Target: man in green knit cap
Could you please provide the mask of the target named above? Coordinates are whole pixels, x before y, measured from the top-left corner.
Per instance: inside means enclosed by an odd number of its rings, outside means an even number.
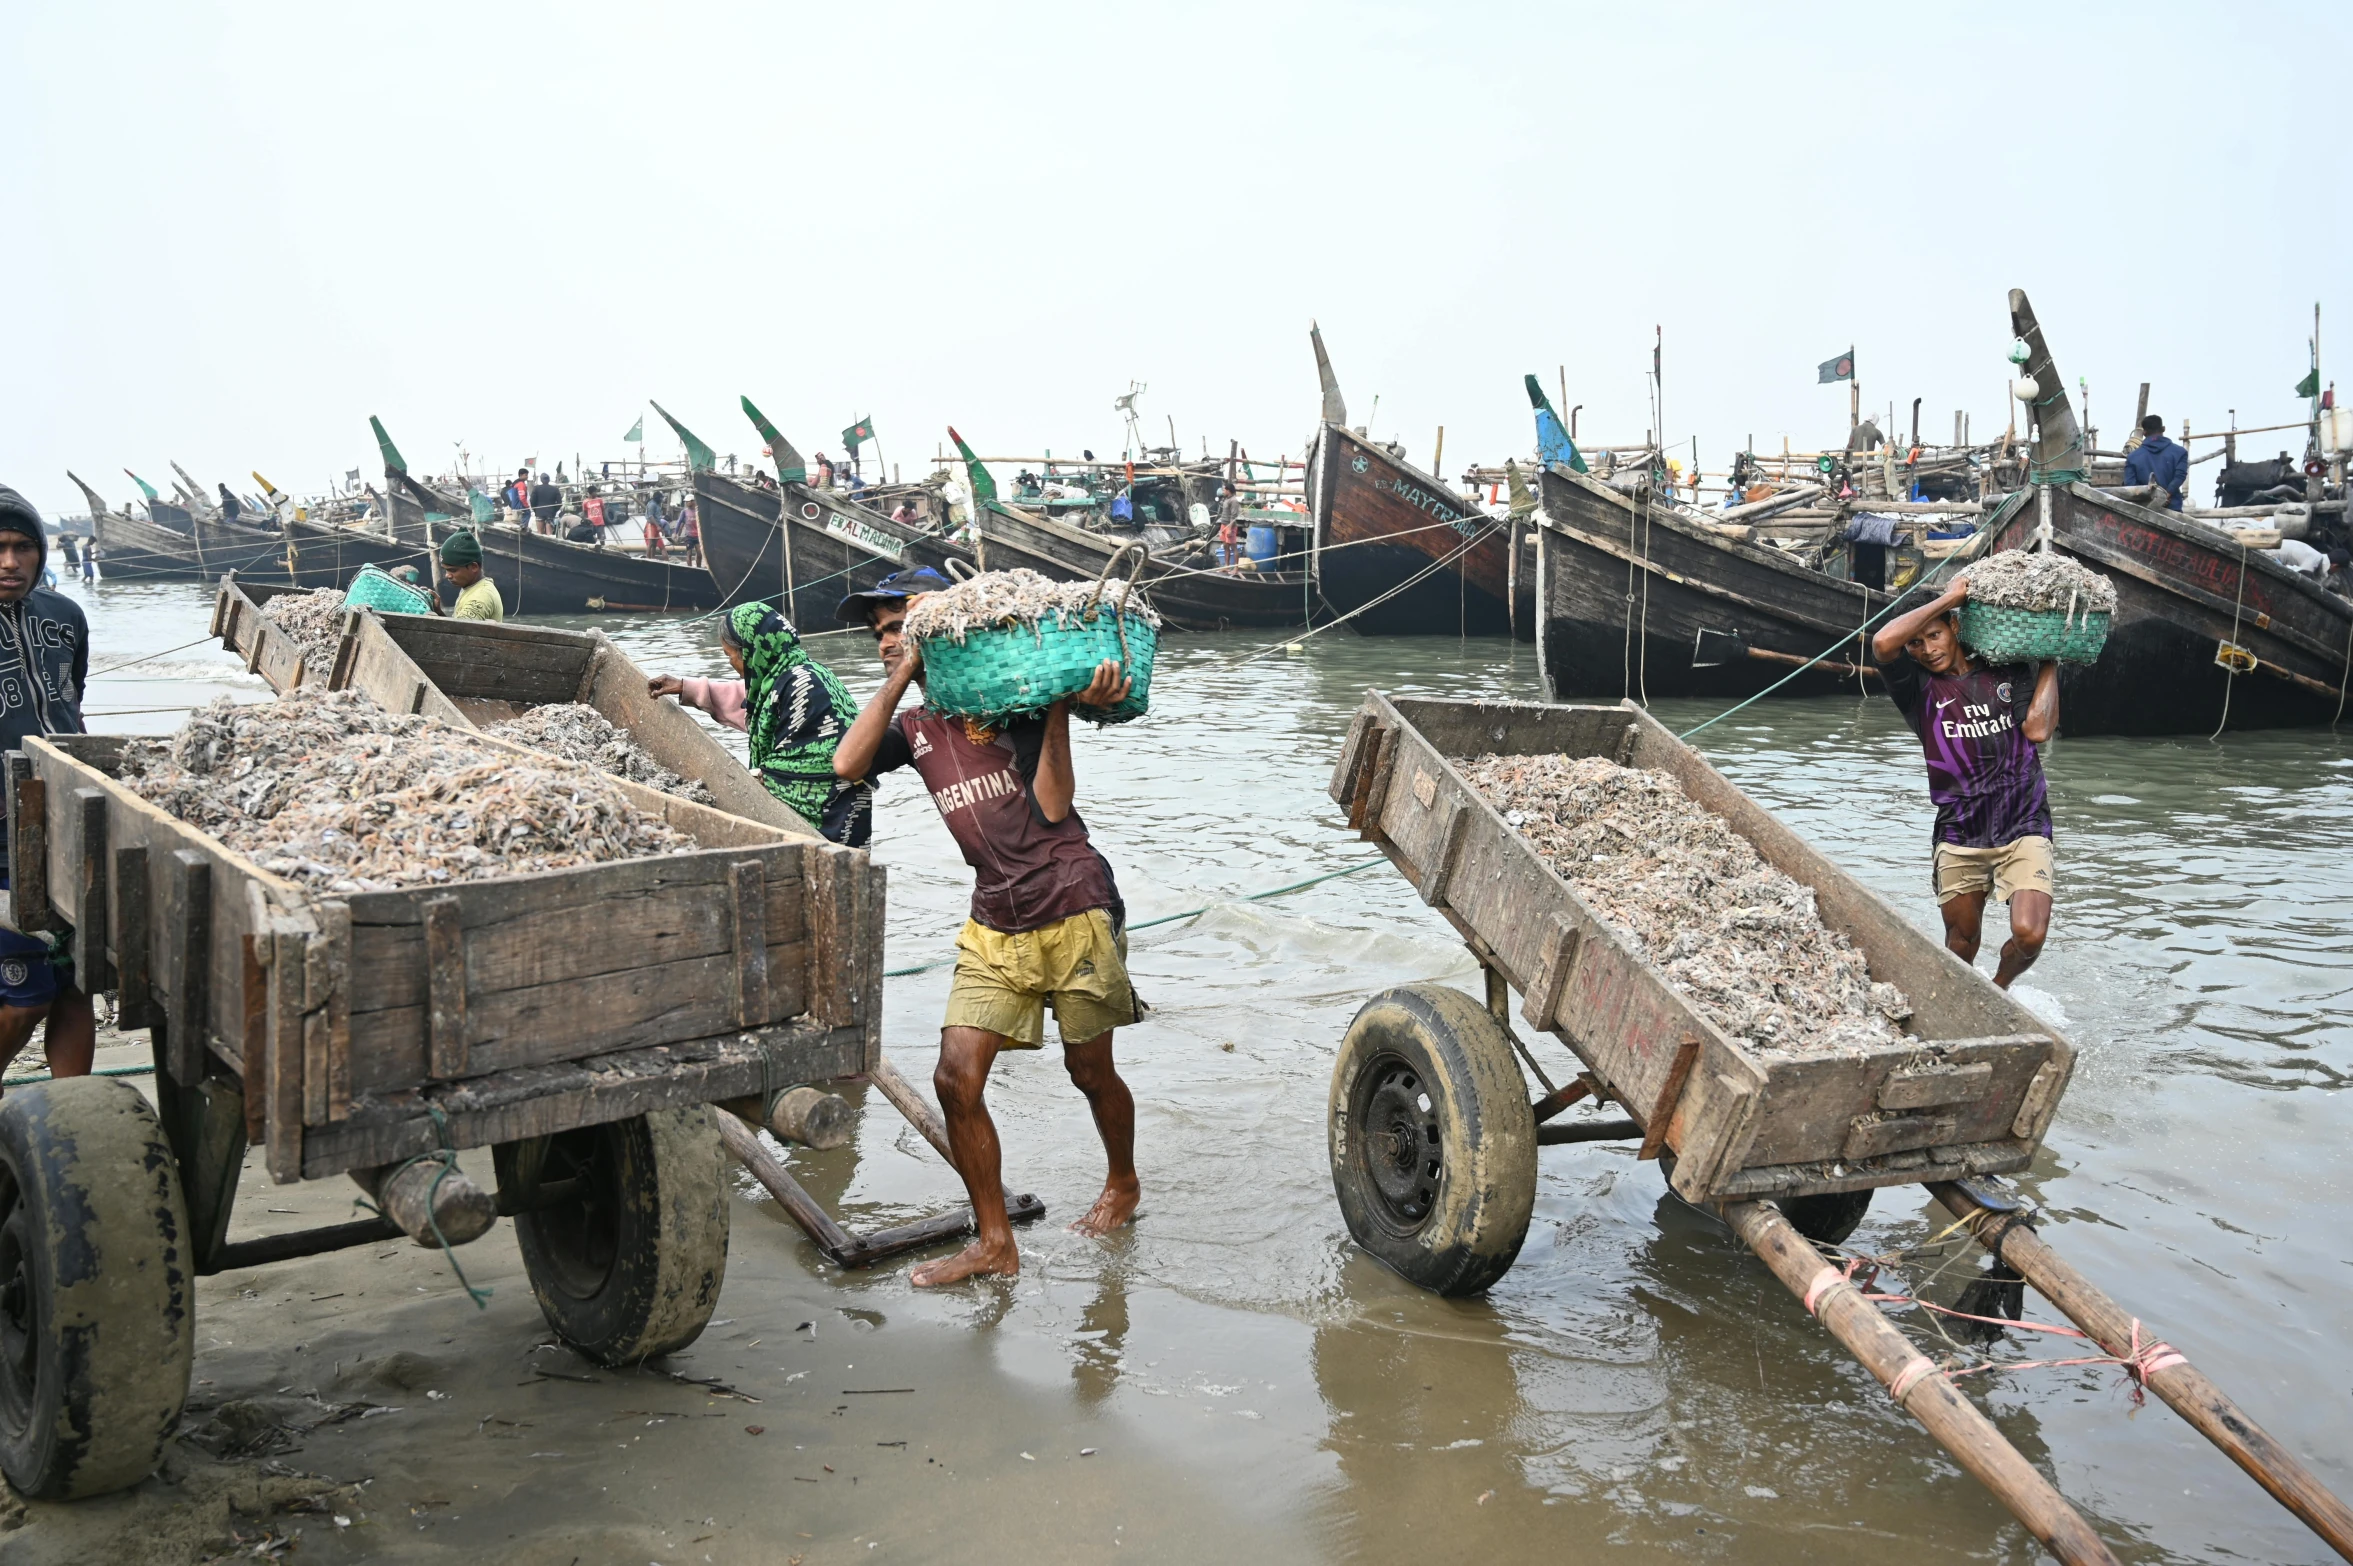
[[[440,546],[439,557],[444,576],[460,590],[451,614],[453,618],[495,621],[503,621],[503,601],[495,584],[483,572],[481,545],[470,530],[451,533]]]

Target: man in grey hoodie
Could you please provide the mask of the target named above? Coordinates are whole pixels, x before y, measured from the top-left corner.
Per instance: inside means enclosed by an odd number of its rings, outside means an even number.
[[[0,484],[0,753],[17,749],[32,735],[85,732],[80,705],[88,671],[88,629],[82,610],[73,600],[39,585],[46,562],[47,537],[37,510],[15,490]],[[91,1068],[95,1029],[90,1000],[60,968],[50,942],[14,928],[12,908],[0,921],[0,1065],[15,1058],[39,1023],[48,1022],[44,1044],[52,1076],[84,1076]],[[0,832],[0,887],[7,884],[6,838]]]

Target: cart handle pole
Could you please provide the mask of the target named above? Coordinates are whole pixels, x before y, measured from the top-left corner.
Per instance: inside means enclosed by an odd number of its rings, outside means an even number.
[[[1936,1181],[1927,1188],[1995,1258],[2014,1270],[2143,1383],[2346,1559],[2353,1562],[2353,1509],[2322,1485],[2304,1465],[2242,1411],[2201,1372],[2063,1260],[2025,1221],[2024,1215],[1999,1212],[1956,1183]]]
[[[1822,1323],[1958,1461],[1990,1489],[2051,1552],[2068,1565],[2119,1566],[2114,1556],[2071,1505],[1919,1351],[1891,1322],[1768,1202],[1744,1201],[1726,1204],[1723,1214],[1738,1234]]]

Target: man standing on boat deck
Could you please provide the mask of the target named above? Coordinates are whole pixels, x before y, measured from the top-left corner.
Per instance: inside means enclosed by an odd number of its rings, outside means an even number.
[[[2165,437],[2163,420],[2158,415],[2149,415],[2141,421],[2142,438],[2127,457],[2124,483],[2129,486],[2155,483],[2165,491],[2164,509],[2182,511],[2188,475],[2188,455],[2186,449]]]
[[[29,735],[85,732],[80,706],[88,670],[88,630],[82,608],[72,600],[38,585],[48,555],[46,533],[35,508],[13,489],[0,484],[0,752],[18,749]],[[90,999],[54,963],[49,942],[15,928],[12,907],[0,921],[0,1065],[13,1060],[38,1024],[46,1020],[45,1050],[52,1077],[88,1075],[94,1051],[95,1025]],[[0,888],[7,886],[7,836],[0,832]]]
[[[439,556],[445,576],[460,590],[451,612],[451,618],[503,622],[503,600],[495,584],[484,575],[479,539],[470,531],[457,531],[446,538],[440,547]]]
[[[1967,577],[1960,577],[1933,601],[1891,620],[1873,635],[1872,650],[1886,689],[1922,743],[1937,820],[1933,832],[1933,881],[1949,949],[1965,961],[1975,961],[1988,894],[2008,901],[2012,936],[2002,947],[1995,982],[2005,989],[2035,962],[2047,937],[2054,881],[2051,821],[2038,747],[2056,733],[2058,718],[2057,663],[1985,667],[1958,638],[1957,608],[1968,595]]]
[[[563,497],[561,489],[542,472],[529,492],[531,511],[539,532],[551,535],[554,531],[555,520],[562,507]]]
[[[1125,911],[1112,874],[1076,811],[1069,728],[1071,706],[1106,707],[1125,699],[1131,685],[1113,661],[1100,664],[1087,690],[1035,717],[995,729],[898,705],[921,674],[920,654],[903,636],[902,623],[913,598],[951,586],[934,571],[904,571],[842,601],[837,617],[874,630],[886,679],[834,750],[835,775],[857,781],[912,764],[921,776],[976,880],[970,916],[960,935],[934,1082],[957,1167],[973,1204],[978,1239],[958,1255],[913,1269],[916,1286],[941,1286],[980,1274],[1015,1275],[1020,1259],[1005,1209],[999,1140],[983,1096],[989,1071],[1000,1050],[1042,1048],[1046,1006],[1054,1008],[1071,1079],[1087,1099],[1109,1163],[1105,1188],[1073,1231],[1101,1237],[1132,1219],[1140,1196],[1133,1160],[1134,1104],[1113,1062],[1113,1030],[1137,1021],[1141,1012],[1125,968]]]

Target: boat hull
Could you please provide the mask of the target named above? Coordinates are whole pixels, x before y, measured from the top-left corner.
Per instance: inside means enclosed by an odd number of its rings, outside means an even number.
[[[209,574],[199,561],[194,536],[144,520],[117,513],[93,516],[93,536],[101,548],[100,569],[106,578],[125,580],[205,580]]]
[[[1722,539],[1665,510],[1651,510],[1584,476],[1547,469],[1539,478],[1537,601],[1539,665],[1551,699],[1694,696],[1735,699],[1758,694],[1786,679],[1773,694],[1799,696],[1877,689],[1877,681],[1854,671],[1869,660],[1858,629],[1894,596],[1812,570],[1760,546]],[[1799,665],[1827,654],[1827,660],[1789,678]],[[1707,662],[1700,661],[1701,633],[1710,633]]]
[[[1184,630],[1278,629],[1307,626],[1314,604],[1305,573],[1203,571],[1155,562],[1147,564],[1142,585],[1166,623]],[[1128,541],[1045,519],[997,504],[983,504],[976,519],[979,562],[988,571],[1027,567],[1055,580],[1093,581]]]
[[[865,519],[845,516],[837,531],[823,525],[837,513],[814,492],[795,487],[782,491],[746,484],[712,473],[695,474],[699,526],[708,570],[724,603],[762,600],[786,603],[785,615],[797,628],[831,628],[839,601],[850,593],[868,590],[902,567],[897,539],[882,535],[893,547],[889,551],[852,524]]]
[[[2353,605],[2209,525],[2137,505],[2080,484],[2052,489],[2053,546],[2114,581],[2119,600],[2108,640],[2097,663],[2061,667],[2061,729],[2064,734],[2161,735],[2330,724],[2337,716],[2353,651]],[[2030,502],[1992,527],[1991,549],[2028,547],[2039,525],[2039,508]],[[2216,662],[2219,644],[2228,639],[2262,660],[2258,667],[2234,677]]]
[[[720,595],[709,571],[699,565],[609,549],[501,525],[474,529],[482,548],[485,575],[497,586],[507,617],[559,614],[709,611],[720,606]]]
[[[1521,570],[1514,571],[1512,545],[1523,533],[1514,523],[1487,517],[1443,483],[1340,425],[1322,425],[1307,478],[1315,521],[1314,568],[1321,601],[1365,635],[1534,636],[1535,610],[1530,550],[1521,542]]]

